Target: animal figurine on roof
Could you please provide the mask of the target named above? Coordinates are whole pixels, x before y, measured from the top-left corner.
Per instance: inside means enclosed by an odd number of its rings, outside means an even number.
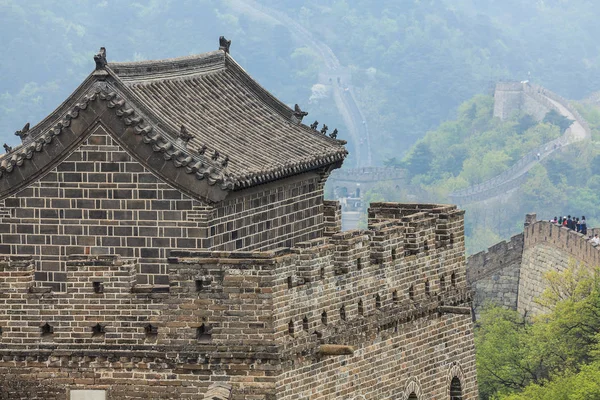
[[[338,131],[337,127],[336,129],[334,129],[332,133],[331,132],[330,136],[332,139],[337,139]]]
[[[192,138],[193,137],[187,130],[184,125],[181,125],[179,134],[179,138],[187,144]]]
[[[15,132],[15,135],[19,137],[22,141],[28,137],[29,135],[30,124],[28,121],[22,129]]]
[[[320,132],[320,133],[324,135],[326,134],[328,130],[328,126],[325,124],[323,124],[323,126]]]
[[[298,104],[295,104],[294,111],[294,116],[301,122],[304,117],[308,115],[308,112],[304,111],[302,111]]]
[[[220,44],[219,50],[221,50],[225,52],[225,53],[229,53],[230,50],[231,40],[227,40],[224,36],[220,36],[219,41],[219,46]]]
[[[107,64],[106,54],[106,50],[105,47],[101,47],[99,52],[95,55],[94,56],[94,60],[96,64],[96,70],[103,69]]]
[[[319,123],[316,119],[314,123],[310,125],[310,128],[314,130],[318,130],[317,129]]]

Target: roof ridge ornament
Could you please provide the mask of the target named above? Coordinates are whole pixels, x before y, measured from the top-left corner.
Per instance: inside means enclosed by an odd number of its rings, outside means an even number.
[[[336,127],[330,135],[330,138],[335,139],[337,139],[338,131],[338,130]]]
[[[4,147],[6,153],[8,153],[12,151],[12,147],[5,143],[4,143],[3,147]]]
[[[221,50],[225,52],[227,54],[229,54],[230,50],[231,40],[227,40],[224,36],[220,36],[219,39],[219,50]]]
[[[327,132],[329,128],[328,127],[326,124],[323,124],[323,126],[320,132],[321,134],[326,135]]]
[[[313,130],[317,130],[319,122],[317,121],[319,120],[315,120],[313,124],[310,125],[310,128]]]
[[[28,121],[21,130],[16,131],[15,134],[17,136],[23,141],[29,136],[30,123]]]
[[[301,123],[304,117],[308,115],[308,112],[302,110],[298,104],[295,104],[294,108],[293,115],[296,119],[298,123]]]
[[[96,70],[104,69],[107,64],[106,51],[105,47],[101,47],[99,52],[95,55],[94,56],[94,60],[96,64]]]

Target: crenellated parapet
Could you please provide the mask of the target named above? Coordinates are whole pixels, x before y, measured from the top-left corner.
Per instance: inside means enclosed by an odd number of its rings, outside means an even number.
[[[358,365],[368,361],[369,354],[383,354],[381,361],[392,372],[408,362],[413,375],[426,382],[431,367],[446,375],[448,354],[460,354],[470,375],[464,381],[474,391],[474,362],[470,356],[473,347],[454,340],[452,334],[440,340],[437,333],[449,329],[471,336],[471,296],[464,271],[463,212],[449,206],[422,207],[380,203],[370,210],[369,229],[334,233],[286,248],[263,251],[206,251],[174,250],[170,252],[168,284],[143,284],[138,278],[139,259],[108,255],[71,255],[66,263],[66,291],[58,292],[34,284],[35,264],[31,257],[5,259],[0,262],[0,304],[7,305],[0,312],[0,356],[17,363],[22,354],[34,354],[37,362],[51,362],[67,369],[68,360],[74,360],[84,369],[102,365],[102,372],[97,372],[98,385],[111,381],[113,372],[126,366],[134,373],[145,375],[149,364],[163,364],[159,380],[169,379],[173,385],[182,385],[191,396],[216,392],[225,399],[236,393],[263,399],[280,392],[285,400],[289,394],[280,385],[297,372],[307,384],[323,377],[332,365],[348,362]],[[415,333],[442,342],[433,357],[427,340],[406,352]],[[372,377],[358,368],[355,374],[366,391],[373,387]],[[109,385],[113,397],[125,393],[126,379]],[[311,366],[317,372],[307,375],[300,371]],[[207,379],[190,380],[199,373]],[[402,357],[386,356],[397,350]],[[398,388],[389,386],[390,394]]]
[[[519,311],[523,314],[537,314],[547,311],[538,301],[548,284],[546,276],[550,272],[561,272],[575,265],[590,267],[600,266],[600,248],[592,243],[587,236],[566,227],[547,221],[538,221],[535,214],[526,214],[523,233],[514,236],[508,241],[502,241],[482,252],[470,256],[467,261],[467,281],[473,292],[473,304],[477,315],[484,304],[489,302]],[[588,229],[588,235],[596,233],[596,229]]]

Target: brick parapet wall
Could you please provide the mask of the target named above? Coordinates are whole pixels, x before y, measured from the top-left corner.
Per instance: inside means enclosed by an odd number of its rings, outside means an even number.
[[[467,281],[473,292],[473,302],[475,313],[477,317],[485,303],[489,302],[516,310],[518,297],[519,279],[524,243],[524,233],[512,236],[509,241],[502,241],[491,247],[486,251],[471,255],[467,260]]]
[[[600,249],[596,247],[582,234],[559,225],[546,221],[537,221],[525,228],[524,247],[526,250],[532,248],[541,243],[548,245],[565,252],[577,260],[591,266],[600,266]]]
[[[476,399],[471,317],[446,310],[443,306],[469,311],[470,295],[466,287],[463,241],[458,240],[411,254],[400,250],[407,230],[418,237],[431,237],[432,221],[413,226],[402,220],[372,222],[370,230],[338,233],[329,238],[319,238],[298,244],[294,249],[245,252],[175,250],[169,258],[169,285],[145,285],[136,278],[138,260],[109,255],[71,255],[67,264],[67,292],[53,293],[41,288],[33,292],[33,263],[25,259],[6,259],[0,301],[11,305],[0,311],[0,326],[4,328],[0,341],[0,372],[21,382],[34,381],[40,387],[21,399],[63,399],[65,388],[106,388],[109,399],[159,398],[163,399],[200,398],[214,382],[224,382],[232,386],[231,399],[286,399],[300,396],[331,399],[351,393],[364,393],[367,399],[393,398],[416,381],[424,385],[419,389],[428,396],[445,396],[448,372],[460,365],[465,399]],[[355,356],[320,356],[320,345],[330,343],[356,346]],[[27,328],[28,343],[14,342],[20,328]],[[106,332],[95,336],[91,327],[100,322]],[[46,321],[55,329],[53,334],[44,334],[41,327]],[[95,293],[94,282],[103,283],[103,293]],[[345,375],[346,364],[359,372]],[[10,310],[22,310],[23,321]],[[321,312],[328,311],[325,325],[321,319]],[[149,323],[157,329],[154,333],[146,331]],[[45,375],[49,364],[55,375]],[[0,387],[11,386],[1,378]],[[385,385],[375,384],[384,376]],[[345,320],[339,312],[344,306]],[[362,300],[362,314],[357,306]],[[461,212],[452,217],[462,219]],[[416,333],[421,339],[414,343]]]
[[[331,201],[325,200],[324,203],[324,236],[330,236],[342,230],[342,213],[341,204],[337,201]]]
[[[525,314],[533,315],[548,311],[537,300],[547,286],[545,275],[551,271],[563,272],[571,265],[578,264],[590,267],[596,267],[600,265],[600,249],[596,247],[583,235],[567,228],[547,221],[535,221],[535,214],[531,219],[524,232],[524,246],[523,257],[520,270],[519,287],[519,293],[517,307],[518,311]]]
[[[329,241],[314,241],[294,251],[299,257],[303,257],[321,272],[310,280],[296,278],[303,272],[297,263],[287,263],[276,268],[274,300],[276,339],[280,344],[284,370],[277,384],[278,398],[287,399],[307,397],[318,392],[318,398],[333,399],[362,395],[369,399],[408,398],[410,382],[421,382],[420,391],[429,398],[448,396],[445,377],[455,360],[466,372],[463,378],[464,398],[475,399],[477,395],[470,311],[470,297],[464,267],[464,245],[462,239],[462,213],[454,208],[429,207],[438,210],[439,214],[409,205],[378,204],[370,209],[369,231],[351,231],[333,235]],[[356,348],[353,355],[332,357],[320,355],[319,350],[322,344],[350,345]],[[435,244],[435,231],[443,218],[445,227],[458,240]],[[468,315],[452,315],[441,312],[443,305],[466,309]],[[405,236],[418,239],[417,252],[405,251]],[[451,332],[462,332],[461,344],[450,340]],[[390,221],[383,218],[392,215],[401,217]],[[419,344],[413,343],[414,334],[420,337]],[[374,361],[379,365],[375,370],[372,366]]]

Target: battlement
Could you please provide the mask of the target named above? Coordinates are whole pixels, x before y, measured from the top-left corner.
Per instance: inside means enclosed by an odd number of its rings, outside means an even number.
[[[405,340],[414,334],[415,324],[439,324],[469,332],[471,297],[464,268],[464,243],[462,239],[462,212],[451,206],[394,206],[389,203],[379,203],[370,212],[369,230],[340,232],[300,243],[293,247],[265,251],[172,251],[168,259],[168,285],[141,285],[137,277],[139,260],[116,255],[71,255],[66,262],[66,292],[53,292],[50,287],[36,286],[33,257],[11,257],[0,260],[0,355],[7,360],[17,360],[23,352],[35,353],[36,361],[45,362],[55,359],[55,352],[69,355],[64,361],[76,358],[86,365],[107,365],[101,354],[118,354],[121,362],[139,371],[146,360],[175,366],[160,373],[177,376],[176,382],[187,382],[191,373],[209,375],[218,367],[229,387],[261,397],[268,393],[288,393],[278,385],[293,375],[296,367],[310,364],[324,371],[301,378],[307,382],[324,375],[332,356],[325,350],[343,348],[344,352],[352,357],[353,349],[363,349],[375,342],[385,347],[386,340]],[[196,381],[189,389],[190,393],[206,393],[213,382],[207,380]],[[406,358],[420,364],[429,357],[425,347]],[[358,357],[366,357],[369,352],[358,350]],[[455,235],[454,241],[443,239],[444,235]],[[144,352],[144,360],[135,355]],[[343,361],[338,354],[335,363]],[[40,346],[49,350],[41,353]],[[435,368],[446,368],[444,363]]]
[[[546,221],[535,221],[535,218],[525,229],[525,235],[524,244],[525,248],[532,248],[539,244],[550,246],[565,252],[578,261],[590,266],[596,266],[600,265],[600,248],[596,247],[582,234],[562,226]],[[591,233],[596,232],[592,228]]]
[[[285,317],[273,326],[253,324],[252,333],[245,331],[239,342],[258,342],[273,334],[275,339],[289,336],[288,319],[298,321],[309,315],[308,324],[312,330],[321,325],[317,311],[337,296],[335,287],[341,284],[347,288],[347,316],[358,313],[356,303],[362,297],[362,314],[393,304],[433,301],[450,288],[466,288],[466,278],[461,265],[464,249],[462,238],[462,212],[451,206],[376,203],[370,210],[369,230],[340,232],[301,243],[292,248],[281,248],[268,251],[172,251],[169,260],[169,281],[167,285],[141,285],[136,277],[138,261],[114,255],[73,255],[68,258],[66,276],[66,293],[54,293],[50,287],[36,286],[34,264],[31,257],[5,258],[0,265],[1,302],[5,304],[20,302],[20,307],[29,309],[28,315],[39,315],[39,321],[30,320],[24,327],[9,311],[0,312],[0,324],[3,328],[2,343],[33,343],[45,335],[39,329],[46,322],[53,328],[52,342],[65,345],[88,343],[143,345],[148,341],[143,324],[153,323],[157,328],[156,343],[174,334],[179,339],[167,341],[170,345],[189,342],[201,321],[211,326],[211,340],[216,343],[236,335],[224,327],[225,317],[202,307],[217,300],[224,304],[244,293],[251,293],[266,302],[253,304],[252,319],[258,309],[267,314],[268,301],[286,306]],[[195,322],[174,327],[167,322],[170,317],[187,315],[197,307],[193,314],[201,319]],[[81,321],[67,321],[59,318],[60,310],[79,309],[88,316]],[[101,325],[108,333],[100,339],[92,334],[93,322]],[[138,314],[136,327],[119,319],[133,313]],[[332,325],[338,310],[327,309],[331,316],[327,327]],[[107,299],[114,299],[115,307],[100,304]],[[353,288],[359,288],[362,295],[352,296]],[[328,329],[318,328],[322,336]],[[39,307],[47,308],[43,316]],[[294,305],[304,304],[301,311]],[[239,317],[249,316],[240,311]]]
[[[520,260],[523,251],[524,241],[524,234],[520,233],[511,237],[509,241],[502,241],[488,248],[488,250],[471,255],[467,260],[467,281],[472,284],[482,279],[486,278],[502,269],[511,265],[512,260]]]

